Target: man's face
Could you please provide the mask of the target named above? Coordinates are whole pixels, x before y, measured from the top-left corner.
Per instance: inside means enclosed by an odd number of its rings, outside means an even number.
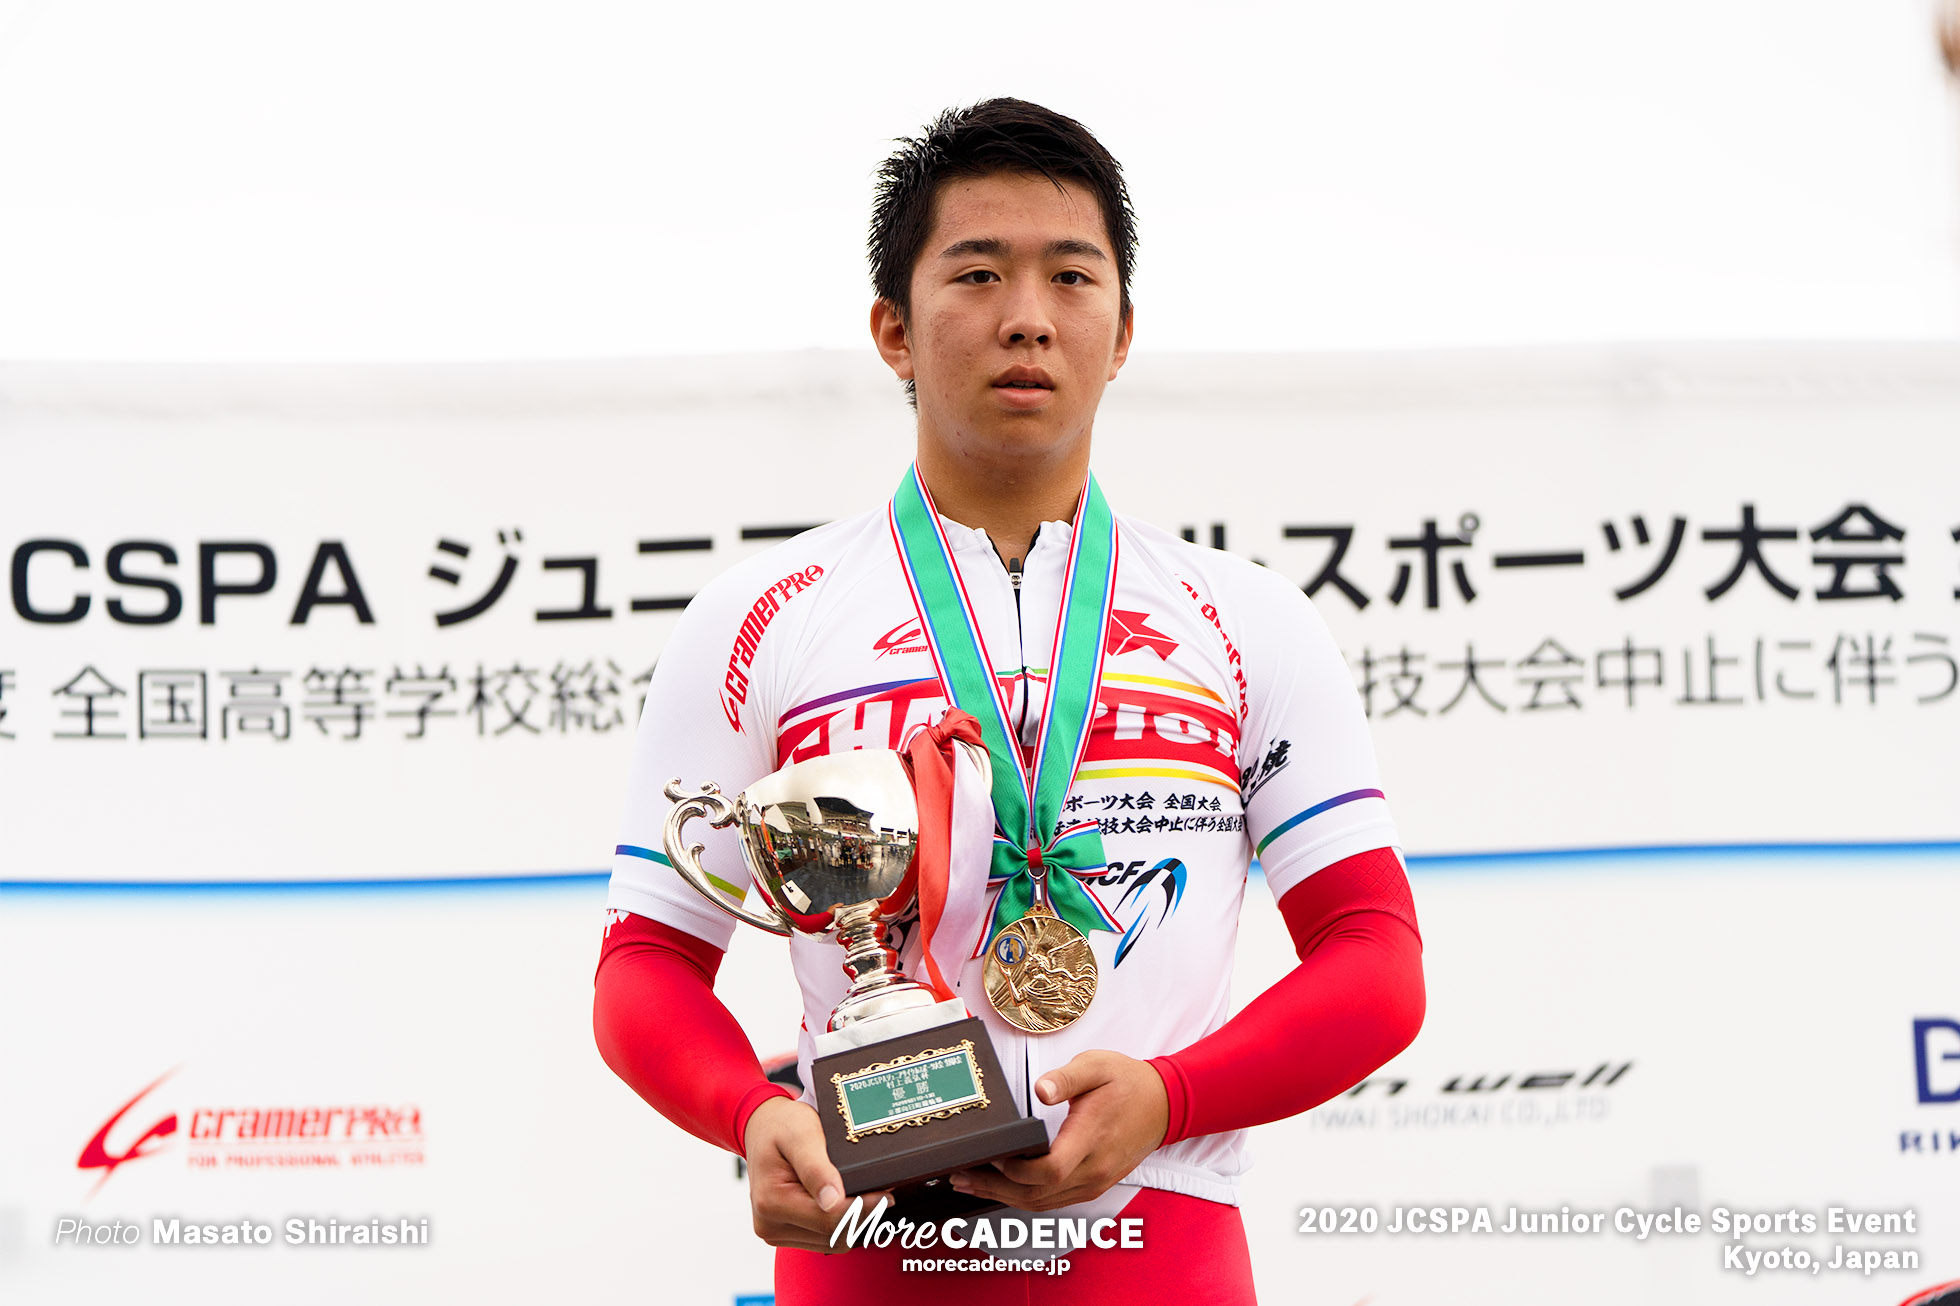
[[[937,193],[933,226],[912,271],[910,313],[903,324],[882,300],[873,310],[873,327],[881,352],[900,378],[915,381],[922,437],[950,442],[950,452],[981,456],[1058,453],[1087,438],[1103,390],[1125,361],[1131,330],[1120,314],[1120,280],[1100,208],[1092,192],[1073,182],[1056,183],[1037,174],[1003,173],[948,182]]]

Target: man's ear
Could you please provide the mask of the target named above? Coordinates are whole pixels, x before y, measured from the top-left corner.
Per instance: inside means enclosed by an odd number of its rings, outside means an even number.
[[[881,356],[899,379],[908,381],[914,379],[912,354],[903,318],[895,305],[882,297],[875,300],[870,312],[870,327],[874,342]]]
[[[1120,327],[1107,380],[1114,381],[1126,361],[1134,330],[1134,304],[1132,304]]]

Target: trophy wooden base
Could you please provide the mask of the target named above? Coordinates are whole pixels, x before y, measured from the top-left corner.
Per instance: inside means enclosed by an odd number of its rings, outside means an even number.
[[[937,1219],[991,1209],[1000,1204],[959,1193],[943,1180],[949,1173],[1006,1157],[1031,1157],[1046,1154],[1050,1143],[1043,1121],[1020,1115],[983,1022],[970,1017],[817,1058],[812,1064],[812,1085],[831,1160],[842,1175],[846,1196],[881,1190],[894,1192],[894,1210],[912,1219]]]

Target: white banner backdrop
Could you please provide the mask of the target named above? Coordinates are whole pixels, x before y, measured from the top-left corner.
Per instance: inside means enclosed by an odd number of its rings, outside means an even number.
[[[789,531],[881,503],[909,456],[910,414],[874,358],[809,356],[481,368],[0,368],[10,605],[0,609],[0,1084],[0,1275],[32,1300],[475,1297],[491,1301],[614,1290],[711,1303],[769,1290],[733,1163],[662,1122],[599,1064],[588,1031],[601,890],[642,686],[680,605],[706,578]],[[1139,357],[1108,395],[1096,468],[1116,508],[1258,559],[1310,589],[1351,661],[1414,869],[1431,1004],[1417,1044],[1355,1094],[1257,1134],[1245,1208],[1261,1282],[1272,1300],[1369,1300],[1740,1299],[1767,1276],[1804,1301],[1892,1302],[1960,1270],[1960,991],[1950,956],[1960,893],[1960,352],[1930,349],[1674,349],[1371,358]],[[1882,1272],[1725,1269],[1723,1238],[1618,1236],[1613,1209],[1814,1212],[1815,1230],[1748,1238],[1748,1249],[1912,1248],[1920,1264]],[[1299,1233],[1302,1206],[1396,1207],[1607,1211],[1601,1235]],[[721,986],[765,1057],[791,1046],[795,993],[777,943],[739,939]],[[1254,902],[1243,930],[1241,1000],[1291,963],[1278,915]],[[422,1229],[428,1245],[285,1247],[287,1219]],[[157,1247],[152,1220],[271,1225],[269,1247]],[[1832,1236],[1828,1207],[1914,1212],[1913,1236]],[[133,1246],[56,1244],[61,1219],[140,1228]]]

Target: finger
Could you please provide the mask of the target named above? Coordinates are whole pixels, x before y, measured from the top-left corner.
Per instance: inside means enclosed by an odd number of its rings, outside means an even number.
[[[847,1235],[852,1222],[858,1225],[868,1226],[882,1203],[886,1212],[890,1211],[894,1203],[893,1194],[888,1190],[883,1190],[854,1195],[848,1198],[835,1213],[826,1216],[826,1231],[845,1225]]]
[[[895,1205],[895,1194],[890,1190],[881,1190],[862,1194],[866,1212],[874,1210],[880,1202],[885,1203],[888,1211]]]
[[[1044,1073],[1036,1085],[1036,1095],[1044,1104],[1051,1105],[1071,1099],[1109,1080],[1107,1068],[1099,1065],[1100,1052],[1093,1050],[1078,1054],[1062,1067]]]
[[[779,1150],[794,1172],[798,1181],[809,1196],[824,1213],[835,1215],[846,1205],[842,1177],[830,1161],[821,1129],[799,1130],[782,1141]]]
[[[1008,1204],[1023,1206],[1027,1209],[1045,1209],[1098,1195],[1107,1185],[1102,1179],[1101,1171],[1086,1158],[1081,1162],[1052,1172],[1007,1172],[995,1177],[980,1171],[980,1183],[1013,1190],[1019,1197],[1042,1201],[1043,1205],[1027,1206],[1018,1198]],[[1068,1193],[1058,1201],[1056,1196]],[[1031,1161],[1022,1165],[1035,1166]]]
[[[1043,1156],[1028,1158],[1000,1158],[991,1163],[992,1167],[1011,1181],[1024,1185],[1051,1186],[1062,1181],[1080,1166],[1091,1150],[1094,1112],[1073,1113],[1064,1120],[1048,1151]],[[970,1173],[986,1173],[983,1168]]]
[[[834,1219],[820,1210],[807,1194],[797,1188],[790,1191],[759,1196],[754,1205],[754,1217],[757,1233],[767,1239],[772,1232],[785,1233],[795,1231],[814,1239],[826,1239],[835,1223]]]
[[[1098,1195],[1095,1189],[1077,1182],[1054,1186],[1017,1184],[1004,1178],[983,1176],[961,1191],[1014,1208],[1031,1211],[1044,1211],[1070,1205]]]
[[[952,1186],[959,1192],[1023,1209],[1038,1209],[1026,1203],[1038,1200],[1056,1190],[1053,1184],[1033,1184],[1018,1182],[985,1168],[955,1173],[951,1178]]]
[[[757,1157],[751,1172],[751,1196],[755,1233],[766,1240],[781,1246],[779,1239],[798,1231],[807,1239],[817,1241],[827,1238],[836,1218],[821,1209],[816,1200],[805,1188],[795,1169],[780,1148],[773,1148],[767,1155]]]
[[[815,1201],[796,1184],[792,1182],[755,1195],[753,1203],[753,1223],[756,1234],[773,1245],[806,1244],[819,1250],[828,1238],[835,1221],[817,1207]]]
[[[786,1226],[757,1228],[757,1235],[767,1244],[774,1247],[795,1249],[816,1253],[828,1254],[840,1249],[832,1248],[826,1240],[808,1230]]]
[[[1047,1153],[1039,1157],[1025,1158],[1001,1158],[991,1163],[993,1170],[1010,1181],[1023,1185],[1050,1186],[1062,1182],[1082,1165],[1090,1149],[1089,1131],[1078,1122],[1065,1122]],[[987,1168],[983,1167],[975,1172],[985,1176]]]
[[[868,1233],[883,1213],[890,1211],[894,1200],[891,1191],[872,1191],[852,1196],[846,1200],[834,1215],[825,1216],[825,1243],[822,1250],[840,1253],[851,1249],[854,1244],[850,1241],[855,1231],[861,1230]]]

